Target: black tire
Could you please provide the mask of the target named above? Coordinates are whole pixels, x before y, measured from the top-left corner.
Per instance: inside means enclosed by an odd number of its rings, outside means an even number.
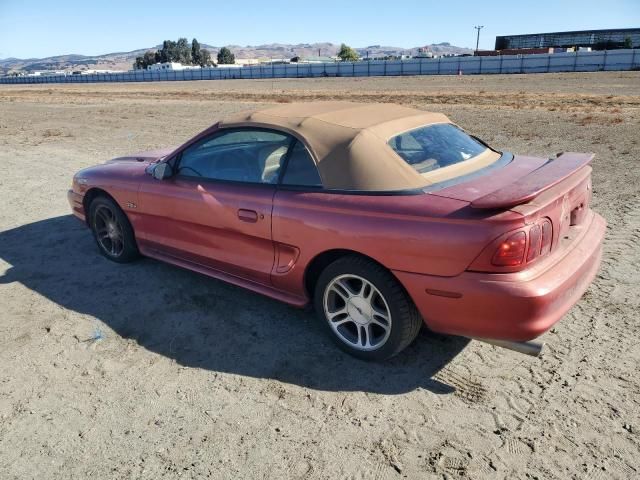
[[[403,288],[390,272],[380,265],[368,259],[355,255],[349,255],[338,259],[326,267],[317,281],[314,294],[314,305],[318,318],[337,346],[351,355],[364,360],[378,361],[387,359],[396,355],[412,343],[417,336],[423,323],[421,317],[412,301]],[[377,289],[376,295],[382,296],[391,318],[389,333],[385,333],[386,339],[373,349],[363,350],[349,344],[334,330],[325,311],[325,294],[330,295],[327,289],[333,281],[345,275],[353,275],[364,279]],[[358,332],[358,340],[360,333],[360,327],[353,321],[353,326]],[[348,305],[345,301],[344,311],[348,311]],[[347,322],[346,327],[351,326]]]
[[[127,217],[118,205],[111,199],[105,196],[99,196],[92,200],[89,209],[90,226],[99,250],[101,254],[110,260],[119,263],[128,263],[137,259],[140,255],[137,246],[133,229]],[[102,242],[99,237],[104,237],[104,233],[105,223],[112,225],[120,234],[116,237],[114,234],[114,239],[122,239],[116,241],[106,238]],[[105,222],[105,215],[108,216],[108,211],[112,217],[110,222]],[[114,244],[114,248],[110,247]]]

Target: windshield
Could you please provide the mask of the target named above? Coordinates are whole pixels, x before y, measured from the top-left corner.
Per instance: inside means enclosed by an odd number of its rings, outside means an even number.
[[[421,174],[469,160],[487,151],[488,147],[473,138],[456,126],[451,124],[434,124],[415,129],[393,137],[388,142],[391,148],[410,165]]]

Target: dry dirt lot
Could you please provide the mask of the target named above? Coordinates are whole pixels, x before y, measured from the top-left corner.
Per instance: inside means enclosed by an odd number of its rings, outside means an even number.
[[[640,324],[640,72],[494,76],[193,82],[160,84],[0,86],[0,479],[85,478],[452,478],[627,479],[640,477]],[[544,338],[548,348],[540,360],[462,339],[423,333],[407,352],[384,364],[365,364],[339,353],[323,334],[312,315],[223,283],[147,259],[123,267],[100,257],[88,231],[70,216],[65,196],[74,171],[124,153],[179,143],[227,113],[268,103],[331,98],[395,102],[447,113],[452,119],[499,148],[521,153],[547,155],[562,151],[594,151],[594,206],[609,222],[602,272],[578,305]]]

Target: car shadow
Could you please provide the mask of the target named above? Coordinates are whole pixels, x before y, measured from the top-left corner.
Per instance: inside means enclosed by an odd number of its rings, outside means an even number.
[[[125,265],[113,263],[100,256],[88,229],[72,216],[68,215],[43,220],[0,232],[0,258],[10,264],[0,283],[18,282],[63,307],[98,319],[122,337],[133,339],[144,348],[173,359],[181,365],[260,378],[269,378],[314,389],[332,391],[358,391],[395,394],[422,388],[438,393],[452,393],[454,388],[435,379],[434,375],[455,357],[469,341],[463,338],[436,335],[423,331],[417,341],[397,357],[382,363],[361,362],[339,351],[323,331],[312,312],[293,308],[279,302],[208,277],[149,259]]]

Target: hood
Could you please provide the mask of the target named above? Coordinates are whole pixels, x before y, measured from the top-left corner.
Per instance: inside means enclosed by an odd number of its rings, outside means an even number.
[[[134,181],[144,174],[147,166],[151,163],[162,159],[175,150],[175,146],[166,148],[146,151],[116,158],[109,160],[102,164],[86,168],[78,172],[74,178],[85,186],[90,185],[99,185],[107,179],[111,181],[115,180],[124,181]]]
[[[132,154],[125,156],[115,158],[108,161],[106,163],[130,162],[132,161],[146,163],[151,163],[162,159],[168,155],[176,149],[176,147],[167,147],[165,148],[145,151]]]

